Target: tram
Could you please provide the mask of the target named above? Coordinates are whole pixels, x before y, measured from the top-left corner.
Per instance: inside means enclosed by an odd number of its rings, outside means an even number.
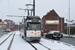
[[[27,16],[24,22],[24,23],[21,24],[21,28],[20,33],[21,37],[26,39],[28,41],[34,41],[35,40],[40,41],[41,37],[41,20],[39,16]]]

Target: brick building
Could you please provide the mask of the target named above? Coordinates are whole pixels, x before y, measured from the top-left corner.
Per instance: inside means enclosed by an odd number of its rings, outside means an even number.
[[[44,16],[43,15],[42,21],[43,19],[43,31],[46,32],[50,31],[51,30],[58,30],[62,32],[64,31],[64,18],[59,17],[59,15],[53,10],[52,10],[49,12]]]

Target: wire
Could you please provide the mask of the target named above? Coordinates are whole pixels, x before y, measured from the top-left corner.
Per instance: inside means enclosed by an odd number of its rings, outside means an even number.
[[[10,14],[12,14],[10,5],[9,0],[8,1],[8,3]]]

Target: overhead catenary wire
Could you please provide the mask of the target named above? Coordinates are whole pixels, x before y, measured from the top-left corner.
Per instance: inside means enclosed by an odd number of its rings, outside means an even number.
[[[8,3],[10,14],[12,14],[10,4],[9,0],[8,1]]]

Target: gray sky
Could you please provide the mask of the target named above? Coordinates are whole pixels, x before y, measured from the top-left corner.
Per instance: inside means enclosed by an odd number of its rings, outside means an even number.
[[[68,16],[69,16],[69,0],[36,0],[36,15],[41,17],[41,18],[48,13],[47,12],[49,12],[50,10],[54,9],[60,17],[64,17],[65,19],[68,19]],[[5,19],[10,19],[18,23],[19,22],[22,21],[22,17],[8,17],[6,15],[22,15],[23,16],[23,15],[26,15],[26,13],[23,10],[19,10],[18,8],[23,8],[23,9],[28,7],[25,6],[25,4],[28,4],[28,3],[33,3],[33,0],[0,0],[0,19],[5,20]],[[70,7],[71,9],[70,9],[70,12],[71,14],[70,15],[71,20],[75,20],[75,17],[74,16],[75,16],[75,0],[70,0]],[[9,5],[10,2],[10,5]],[[10,1],[8,2],[8,1]],[[9,6],[10,6],[10,7]]]

